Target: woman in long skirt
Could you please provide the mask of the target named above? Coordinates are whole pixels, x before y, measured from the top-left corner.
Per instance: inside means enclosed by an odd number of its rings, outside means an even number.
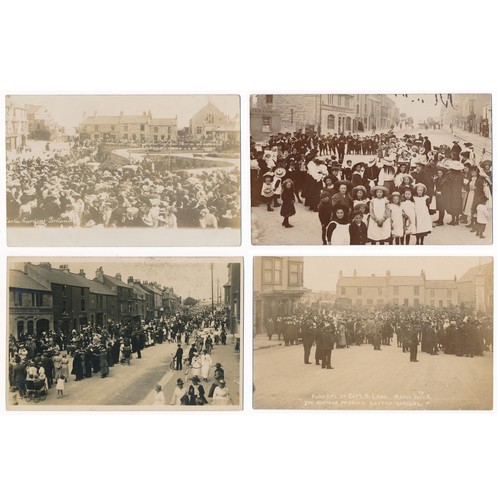
[[[289,218],[294,215],[296,212],[294,204],[295,200],[295,196],[293,182],[291,179],[285,179],[283,182],[281,195],[282,203],[280,211],[280,215],[284,218],[282,224],[285,228],[289,228],[293,227],[289,222]]]

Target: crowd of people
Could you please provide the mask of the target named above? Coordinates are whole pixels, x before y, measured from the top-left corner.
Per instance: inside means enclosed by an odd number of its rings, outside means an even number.
[[[239,228],[239,169],[201,169],[197,171],[171,170],[165,162],[154,161],[146,156],[139,160],[131,160],[129,165],[123,165],[118,157],[110,160],[112,153],[103,152],[95,142],[77,142],[66,152],[58,152],[33,158],[16,157],[7,162],[7,217],[9,226],[64,227],[132,227],[136,228],[157,227],[174,229],[179,228]]]
[[[259,145],[251,140],[251,200],[254,207],[264,203],[269,213],[280,207],[283,228],[293,228],[290,218],[297,213],[296,202],[317,215],[321,231],[322,245],[411,244],[423,245],[425,239],[434,229],[445,224],[456,226],[463,225],[481,240],[491,218],[492,198],[492,161],[483,157],[483,152],[475,152],[473,143],[454,140],[452,144],[432,145],[428,137],[420,133],[398,137],[391,132],[364,136],[349,133],[329,135],[290,133],[271,135],[267,142]]]
[[[215,404],[229,404],[230,398],[227,389],[223,390],[224,380],[224,371],[220,363],[213,364],[210,357],[214,345],[225,345],[227,337],[227,312],[223,309],[212,310],[211,308],[187,307],[177,313],[148,321],[137,321],[120,324],[111,324],[105,328],[93,325],[69,332],[51,331],[28,334],[21,332],[17,338],[11,336],[9,340],[9,383],[11,390],[11,397],[15,400],[29,396],[33,389],[46,396],[54,386],[57,391],[57,398],[65,397],[65,385],[71,380],[77,382],[97,376],[104,378],[108,377],[112,368],[117,364],[130,365],[133,358],[142,358],[142,350],[166,342],[177,343],[176,357],[180,357],[178,369],[182,369],[183,354],[182,343],[190,347],[187,361],[189,368],[185,373],[190,375],[192,383],[201,376],[207,383],[211,367],[215,369],[213,374],[215,386],[211,388],[208,394]],[[197,387],[203,389],[198,380]],[[193,404],[183,402],[177,404]]]
[[[275,335],[287,345],[302,343],[304,350],[304,364],[313,364],[310,359],[312,347],[316,346],[314,357],[315,363],[327,369],[332,368],[332,350],[348,348],[365,344],[373,345],[374,350],[380,350],[385,346],[396,345],[403,353],[410,353],[410,361],[417,362],[418,345],[421,352],[431,355],[446,354],[462,357],[483,356],[484,351],[493,351],[493,316],[463,307],[446,309],[429,306],[408,307],[386,305],[377,307],[364,307],[336,306],[329,311],[322,311],[299,308],[294,315],[268,318],[266,324],[266,333],[270,340]]]

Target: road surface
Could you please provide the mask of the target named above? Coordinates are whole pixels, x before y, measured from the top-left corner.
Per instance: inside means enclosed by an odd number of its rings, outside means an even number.
[[[452,409],[491,409],[493,392],[493,353],[485,352],[483,357],[468,358],[440,353],[436,357],[419,351],[417,363],[409,362],[409,356],[393,344],[381,347],[381,351],[375,351],[371,345],[353,346],[332,351],[332,370],[323,369],[315,364],[313,345],[309,366],[303,363],[303,345],[285,346],[274,341],[267,343],[264,336],[258,336],[255,343],[258,347],[254,352],[254,409],[349,409],[394,410],[417,409],[437,410]]]

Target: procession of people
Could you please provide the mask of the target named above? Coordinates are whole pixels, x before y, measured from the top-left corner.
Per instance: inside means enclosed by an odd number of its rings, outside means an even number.
[[[54,388],[57,392],[57,398],[71,399],[71,395],[64,389],[70,381],[78,382],[98,376],[102,378],[108,377],[115,365],[133,365],[132,360],[141,358],[144,349],[167,342],[178,345],[177,355],[180,348],[182,364],[182,345],[190,346],[190,359],[182,383],[189,381],[199,392],[201,374],[205,383],[213,376],[213,385],[207,395],[214,404],[233,404],[225,384],[222,364],[213,362],[209,354],[216,345],[226,345],[228,320],[226,310],[222,308],[213,310],[209,307],[186,307],[179,312],[146,321],[137,321],[120,324],[111,324],[104,328],[90,325],[79,330],[63,333],[57,330],[32,334],[21,332],[17,338],[11,336],[9,342],[9,382],[11,398],[30,399],[32,386],[46,395]],[[201,400],[191,399],[178,404],[200,404]],[[192,368],[200,360],[200,373]],[[203,404],[210,403],[206,398]],[[175,368],[182,369],[182,365]]]
[[[124,159],[102,149],[103,144],[95,141],[74,142],[68,151],[59,151],[31,158],[16,157],[7,161],[7,218],[9,227],[132,227],[136,228],[159,227],[167,229],[188,228],[239,228],[239,169],[212,168],[191,170],[171,169],[168,161],[145,156],[141,159],[131,159],[127,166]]]
[[[390,130],[386,133],[367,135],[347,133],[321,135],[317,133],[305,134],[298,132],[273,134],[267,142],[258,144],[251,139],[251,200],[253,208],[265,204],[267,213],[279,208],[284,229],[294,228],[292,217],[300,210],[311,212],[311,222],[318,220],[318,241],[325,245],[364,245],[369,244],[424,245],[425,237],[445,225],[457,226],[457,231],[470,231],[479,239],[485,239],[486,226],[491,222],[492,200],[492,161],[481,151],[476,151],[472,142],[454,140],[452,144],[433,145],[427,136],[417,133],[399,136]],[[258,218],[274,217],[263,212],[258,214]]]
[[[266,324],[266,333],[270,341],[275,336],[287,346],[295,344],[302,344],[304,352],[303,363],[318,365],[325,369],[333,369],[332,350],[337,349],[345,349],[367,345],[372,346],[375,351],[396,347],[402,353],[408,353],[410,362],[419,362],[417,352],[435,356],[440,354],[466,357],[483,356],[484,352],[493,350],[493,316],[469,308],[459,307],[446,309],[429,306],[410,307],[394,306],[365,307],[338,305],[322,311],[299,307],[294,315],[268,318]]]

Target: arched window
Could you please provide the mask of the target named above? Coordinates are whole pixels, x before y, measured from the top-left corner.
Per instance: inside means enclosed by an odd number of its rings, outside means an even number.
[[[29,320],[27,323],[27,331],[28,335],[33,335],[34,331],[34,324],[33,320]]]
[[[335,119],[334,115],[328,115],[327,120],[327,128],[330,129],[335,129]]]
[[[17,333],[18,337],[24,333],[24,322],[23,320],[19,320],[18,322],[17,320]]]

